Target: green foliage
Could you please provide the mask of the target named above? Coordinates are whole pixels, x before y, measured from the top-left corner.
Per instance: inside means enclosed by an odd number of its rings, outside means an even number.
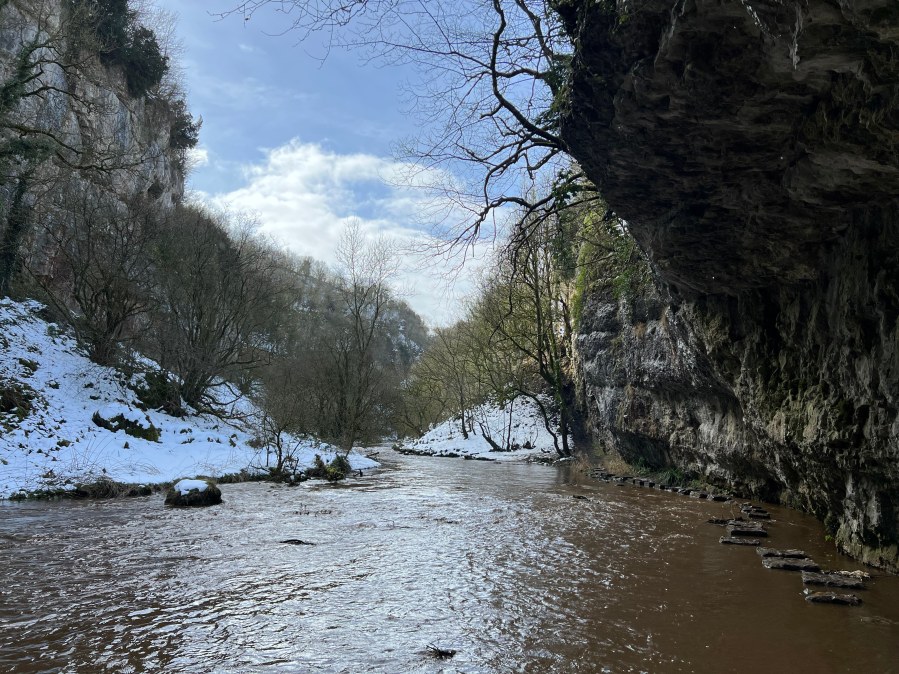
[[[139,25],[133,27],[128,40],[125,45],[121,48],[118,61],[123,67],[129,92],[133,97],[141,97],[160,83],[168,68],[168,58],[162,54],[156,37],[152,30]]]
[[[171,103],[172,119],[169,142],[171,148],[185,150],[195,147],[199,141],[199,133],[202,123],[202,119],[194,120],[191,115],[184,100],[178,99]]]
[[[70,6],[85,28],[94,34],[102,64],[109,66],[122,66],[129,92],[133,97],[141,97],[157,85],[168,70],[168,58],[163,55],[154,32],[138,22],[137,13],[129,7],[129,0],[70,0]]]
[[[306,471],[306,477],[324,479],[330,482],[335,482],[345,479],[351,468],[348,459],[344,456],[339,454],[326,465],[320,455],[316,454],[314,460],[313,466]]]

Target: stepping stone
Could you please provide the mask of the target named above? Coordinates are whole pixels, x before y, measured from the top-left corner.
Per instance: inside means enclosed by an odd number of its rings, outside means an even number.
[[[737,537],[726,536],[719,538],[719,543],[723,544],[732,545],[755,546],[760,545],[760,540],[744,537]]]
[[[717,502],[725,502],[729,500],[730,499],[726,496],[722,495],[714,495],[710,497],[712,501]]]
[[[729,524],[731,521],[727,519],[715,518],[711,518],[707,520],[707,522],[714,525],[724,526]]]
[[[708,494],[697,490],[689,491],[689,495],[694,498],[702,499],[706,499],[708,498]]]
[[[804,551],[796,549],[789,549],[781,550],[764,547],[760,547],[756,552],[762,557],[790,558],[799,559],[807,559],[808,557]]]
[[[767,531],[760,525],[756,526],[751,525],[755,523],[739,523],[729,522],[727,526],[728,535],[733,536],[762,537],[767,537],[768,535]]]
[[[820,567],[813,560],[806,558],[802,559],[794,558],[772,557],[763,557],[762,562],[764,567],[770,569],[776,569],[790,571],[803,571],[820,572]]]
[[[748,516],[752,519],[771,519],[770,513],[764,512],[764,513],[756,511],[748,512]]]
[[[805,600],[811,603],[822,603],[855,606],[859,606],[862,602],[860,598],[852,594],[839,594],[827,592],[816,592],[806,595]]]
[[[836,573],[819,573],[804,571],[802,573],[802,580],[805,585],[823,585],[823,586],[857,590],[864,589],[864,584],[861,578],[854,577]]]

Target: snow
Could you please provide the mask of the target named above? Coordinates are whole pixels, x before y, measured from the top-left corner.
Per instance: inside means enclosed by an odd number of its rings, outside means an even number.
[[[190,490],[197,490],[198,492],[202,492],[206,490],[209,484],[204,480],[198,480],[184,479],[177,482],[173,487],[173,489],[178,491],[182,496],[189,494]]]
[[[74,489],[74,483],[94,481],[104,477],[127,483],[150,484],[170,481],[186,476],[203,475],[213,477],[245,470],[260,472],[266,464],[266,450],[251,447],[260,413],[246,398],[239,398],[229,386],[220,388],[221,401],[240,399],[230,404],[230,422],[209,414],[192,414],[178,419],[156,410],[143,410],[129,383],[138,383],[140,376],[129,378],[116,370],[93,364],[65,330],[40,318],[42,306],[35,301],[16,302],[0,299],[0,390],[25,386],[35,395],[31,411],[21,420],[15,409],[0,413],[0,499],[24,491]],[[317,453],[327,463],[337,455],[339,449],[313,439],[289,438],[300,469],[311,466]],[[106,421],[119,416],[145,429],[159,429],[159,442],[101,428],[93,420],[95,414]],[[353,470],[373,469],[380,464],[354,451],[348,456]],[[138,359],[145,365],[153,365],[145,359]]]
[[[547,431],[537,404],[531,399],[521,397],[511,403],[504,405],[488,402],[465,412],[472,422],[467,439],[463,436],[460,418],[450,419],[434,427],[419,439],[403,442],[403,448],[414,452],[438,456],[456,455],[501,461],[517,461],[541,457],[555,458],[557,453],[554,447],[552,435]],[[505,445],[505,439],[509,434],[509,445],[519,447],[512,451],[495,451],[484,437],[485,431],[500,447]]]

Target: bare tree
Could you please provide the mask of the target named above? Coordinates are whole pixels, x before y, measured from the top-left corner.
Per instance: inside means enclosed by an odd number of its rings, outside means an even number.
[[[180,396],[191,405],[202,404],[210,387],[223,383],[225,378],[266,363],[271,356],[270,336],[289,305],[289,295],[277,281],[281,270],[278,262],[247,225],[229,232],[219,218],[193,205],[176,209],[161,237],[153,262],[158,276],[158,296],[149,349],[164,371],[173,373]]]
[[[341,326],[329,348],[335,382],[334,419],[336,435],[344,449],[349,451],[368,429],[379,404],[378,395],[384,375],[383,365],[376,357],[378,342],[384,335],[385,313],[392,300],[391,280],[396,276],[398,262],[387,241],[382,238],[372,241],[367,241],[359,223],[355,221],[347,225],[341,236],[337,252],[338,261],[337,298],[340,304],[338,312]]]
[[[571,43],[548,0],[473,0],[462,5],[444,0],[243,0],[229,13],[245,20],[268,8],[284,16],[285,30],[295,31],[301,40],[315,34],[324,35],[329,46],[356,50],[362,57],[384,63],[406,63],[418,68],[422,76],[408,89],[410,110],[422,119],[423,134],[407,143],[403,154],[413,162],[409,181],[434,190],[434,210],[426,215],[430,221],[439,221],[438,234],[451,248],[472,244],[483,236],[493,237],[509,213],[517,222],[535,225],[559,210],[595,199],[595,190],[583,180],[579,167],[572,165],[559,132],[560,111],[571,55]],[[548,178],[554,181],[554,189],[544,193],[522,192],[522,187]],[[525,236],[530,229],[518,228],[518,233]]]
[[[41,237],[46,242],[32,263],[25,262],[30,273],[58,308],[68,315],[79,338],[89,346],[91,358],[101,364],[111,365],[118,360],[121,346],[132,342],[140,322],[154,304],[152,251],[157,242],[160,215],[144,195],[123,198],[104,187],[80,183],[71,183],[64,186],[62,194],[51,201],[51,208],[41,210],[38,218],[42,223]]]

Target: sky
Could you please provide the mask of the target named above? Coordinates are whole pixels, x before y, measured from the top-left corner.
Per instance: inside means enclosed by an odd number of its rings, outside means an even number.
[[[176,60],[181,64],[189,108],[204,120],[187,187],[196,198],[256,217],[261,232],[273,237],[294,252],[334,264],[338,238],[347,221],[357,220],[368,237],[384,236],[396,244],[404,265],[396,284],[405,300],[431,325],[447,325],[461,315],[460,298],[470,292],[476,270],[472,262],[459,273],[459,259],[447,261],[421,252],[433,249],[423,193],[398,184],[407,166],[393,158],[393,148],[415,132],[415,120],[404,113],[403,85],[415,75],[401,67],[366,64],[359,55],[328,49],[317,39],[299,44],[299,35],[286,31],[290,18],[268,7],[250,17],[218,15],[233,8],[239,0],[152,0],[157,7],[176,16],[175,33],[183,48]]]

